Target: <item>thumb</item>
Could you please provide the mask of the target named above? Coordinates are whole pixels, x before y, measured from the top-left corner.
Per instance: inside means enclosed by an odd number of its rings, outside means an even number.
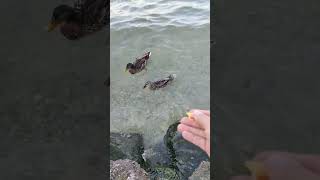
[[[210,128],[210,116],[209,116],[202,112],[198,110],[192,110],[191,113],[192,113],[191,116],[203,129],[208,130],[206,129]]]
[[[279,154],[280,155],[276,154],[267,158],[262,162],[264,165],[269,176],[276,180],[295,180],[308,179],[312,180],[315,179],[319,179],[319,177],[318,177],[310,171],[304,168],[299,162],[292,158],[291,157]]]

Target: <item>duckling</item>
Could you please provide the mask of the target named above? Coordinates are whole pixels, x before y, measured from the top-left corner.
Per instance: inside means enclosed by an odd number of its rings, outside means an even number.
[[[163,79],[159,80],[153,82],[149,81],[146,82],[143,88],[144,89],[148,87],[151,90],[155,90],[166,87],[167,85],[173,81],[176,77],[176,76],[177,75],[173,74],[171,75],[170,75],[167,77]]]
[[[128,63],[126,67],[126,70],[124,71],[128,71],[132,74],[135,74],[142,71],[144,68],[146,71],[146,66],[149,59],[151,55],[151,52],[150,51],[146,53],[140,58],[136,58],[136,61],[133,63]]]
[[[60,26],[60,31],[67,39],[72,40],[76,40],[81,38],[85,36],[98,31],[108,24],[109,18],[109,10],[108,5],[109,1],[105,0],[77,0],[73,7],[66,5],[60,5],[56,7],[53,11],[52,17],[47,29],[49,32]]]

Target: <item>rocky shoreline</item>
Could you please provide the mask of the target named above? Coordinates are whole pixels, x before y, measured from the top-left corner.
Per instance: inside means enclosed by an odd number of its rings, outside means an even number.
[[[167,132],[162,141],[150,148],[146,149],[144,148],[142,135],[137,133],[110,133],[110,179],[114,180],[131,179],[159,179],[168,180],[179,179],[183,180],[192,179],[210,179],[210,168],[209,157],[198,147],[184,140],[181,135],[176,130],[178,123],[174,123],[168,128]]]

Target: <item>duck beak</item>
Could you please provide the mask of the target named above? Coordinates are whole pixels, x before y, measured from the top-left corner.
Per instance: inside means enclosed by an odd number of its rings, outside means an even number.
[[[55,21],[51,21],[48,26],[47,29],[48,32],[50,32],[54,30],[57,26],[61,24],[61,23]]]

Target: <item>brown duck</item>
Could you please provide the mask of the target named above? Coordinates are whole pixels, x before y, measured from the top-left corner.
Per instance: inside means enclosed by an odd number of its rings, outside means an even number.
[[[128,63],[126,67],[126,70],[124,71],[128,71],[132,74],[135,74],[142,71],[144,68],[146,71],[146,66],[149,59],[151,55],[151,52],[149,52],[145,53],[141,58],[136,58],[136,61],[133,63]]]
[[[100,30],[108,24],[109,18],[109,10],[108,6],[109,2],[108,0],[77,0],[72,7],[68,5],[60,5],[55,8],[52,15],[51,20],[48,26],[48,30],[49,32],[60,26],[60,31],[67,39],[72,40],[76,40]]]
[[[148,87],[151,90],[155,90],[166,87],[169,84],[176,78],[176,75],[174,74],[172,74],[167,77],[163,79],[158,80],[153,82],[151,81],[147,81],[144,86],[143,89],[144,87],[144,89]]]

